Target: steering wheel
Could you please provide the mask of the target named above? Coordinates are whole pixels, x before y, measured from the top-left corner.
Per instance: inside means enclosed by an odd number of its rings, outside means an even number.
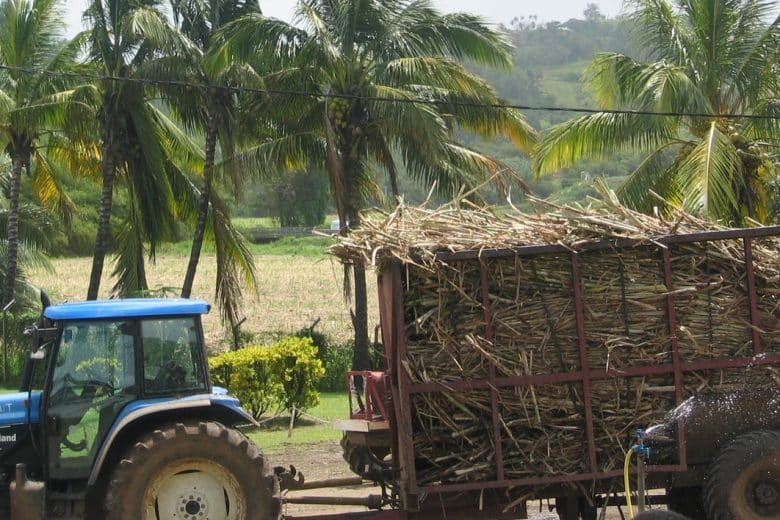
[[[99,389],[101,389],[106,393],[111,394],[115,392],[115,387],[110,383],[97,378],[96,378],[94,373],[91,374],[89,369],[85,369],[84,371],[88,377],[87,379],[76,379],[70,374],[68,373],[62,378],[67,382],[71,388],[80,388],[82,391],[80,397],[87,397],[91,399],[96,394]]]

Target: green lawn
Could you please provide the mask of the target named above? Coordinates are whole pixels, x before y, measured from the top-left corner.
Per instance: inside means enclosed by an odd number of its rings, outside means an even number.
[[[296,421],[291,437],[288,437],[290,419],[289,414],[285,414],[276,419],[261,423],[261,428],[245,432],[265,453],[272,454],[283,450],[288,445],[306,444],[323,441],[337,441],[341,439],[342,432],[332,427],[330,422],[337,419],[345,419],[348,415],[348,398],[346,393],[321,393],[320,398],[320,405],[306,412],[310,416],[304,416]]]

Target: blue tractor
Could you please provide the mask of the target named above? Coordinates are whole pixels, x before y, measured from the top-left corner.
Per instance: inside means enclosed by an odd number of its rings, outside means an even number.
[[[210,383],[200,317],[210,310],[204,301],[183,299],[129,299],[48,305],[48,299],[42,294],[43,310],[39,321],[30,329],[32,345],[20,392],[0,395],[0,518],[22,519],[65,518],[148,519],[262,519],[279,517],[278,482],[257,447],[234,427],[254,422],[235,398]]]

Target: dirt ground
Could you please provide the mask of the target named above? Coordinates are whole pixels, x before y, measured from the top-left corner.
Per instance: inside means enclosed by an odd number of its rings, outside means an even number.
[[[273,465],[294,465],[296,469],[303,473],[307,482],[311,481],[347,477],[354,477],[342,458],[340,446],[336,443],[325,442],[321,443],[291,446],[282,451],[267,455]],[[381,488],[367,485],[290,492],[289,496],[361,497],[370,494],[381,494]],[[365,511],[365,507],[329,506],[315,506],[292,504],[285,504],[283,514],[292,516],[322,514],[330,514],[353,511]],[[541,503],[537,500],[527,504],[530,520],[558,520],[557,513],[549,511],[547,500]],[[616,507],[609,507],[604,520],[620,520],[624,517]]]

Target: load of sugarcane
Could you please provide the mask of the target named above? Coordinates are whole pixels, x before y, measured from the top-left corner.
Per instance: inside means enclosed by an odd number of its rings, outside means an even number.
[[[391,213],[376,212],[330,250],[344,262],[363,262],[380,270],[397,261],[404,267],[404,312],[407,358],[402,364],[412,384],[577,372],[581,368],[571,258],[576,253],[579,259],[587,363],[591,371],[611,371],[619,376],[594,379],[590,385],[597,472],[619,469],[636,428],[659,421],[676,403],[673,373],[619,378],[621,369],[672,364],[671,336],[667,306],[669,293],[673,293],[680,362],[752,356],[751,327],[743,241],[736,239],[670,245],[671,286],[666,282],[660,237],[721,229],[718,225],[674,209],[661,219],[631,211],[609,194],[593,208],[536,202],[541,212],[529,213],[512,208],[496,211],[463,202],[436,209],[399,206]],[[590,472],[585,433],[585,406],[582,381],[552,382],[497,388],[501,450],[506,480]],[[412,393],[414,452],[418,483],[481,481],[497,478],[492,392],[488,390]],[[780,352],[780,239],[774,237],[755,239],[752,249],[760,333],[764,352]],[[772,368],[736,368],[684,373],[684,398],[702,392],[721,392],[745,385],[775,384]],[[436,253],[503,249],[554,244],[562,246],[554,252],[532,255],[491,255],[471,260],[442,260]],[[632,245],[592,250],[582,246],[604,240]],[[488,297],[483,294],[482,270],[488,270]],[[489,307],[491,334],[486,333],[485,301]]]

